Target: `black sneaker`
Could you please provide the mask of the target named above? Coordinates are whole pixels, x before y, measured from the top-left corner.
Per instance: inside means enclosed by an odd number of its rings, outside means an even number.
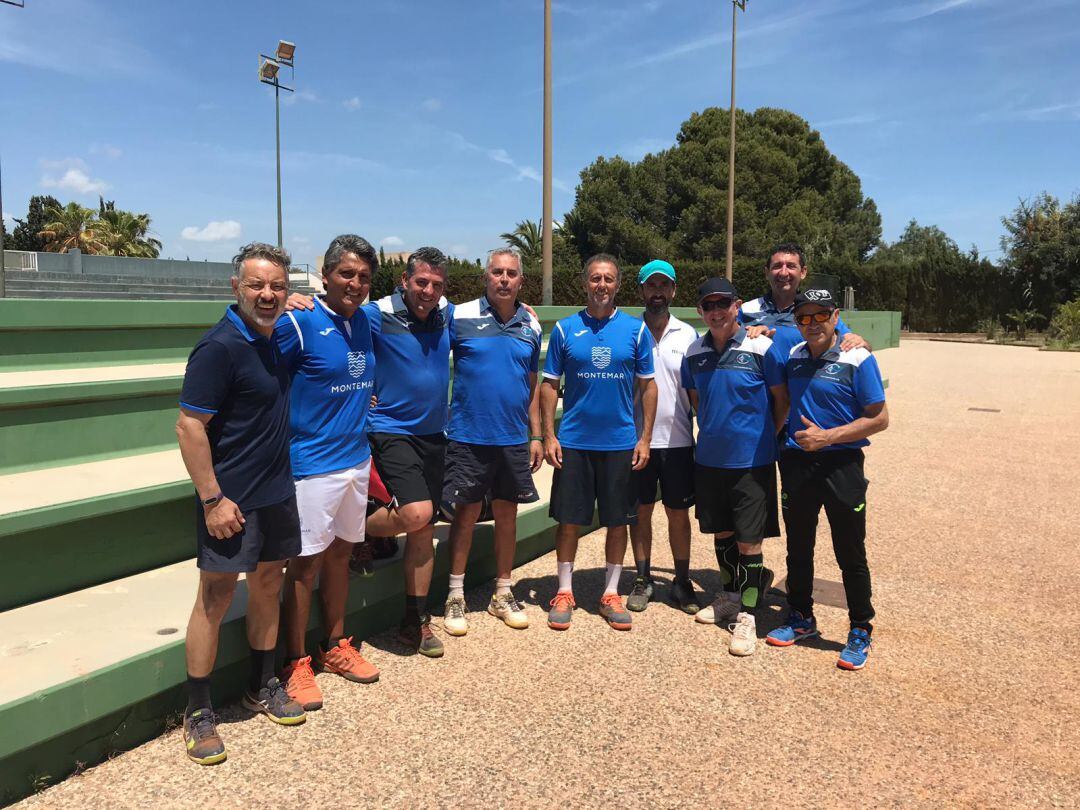
[[[225,746],[216,729],[216,718],[211,709],[201,708],[184,717],[183,724],[183,735],[187,756],[193,761],[201,765],[212,765],[224,761],[227,756]]]
[[[428,614],[420,618],[420,624],[403,623],[399,628],[399,640],[406,645],[416,649],[418,653],[430,658],[436,658],[444,656],[444,647],[442,643],[434,634],[430,625],[431,618]]]
[[[688,581],[684,583],[676,579],[672,584],[669,593],[669,598],[670,602],[681,610],[689,615],[695,615],[700,609],[700,605],[693,587],[692,583]]]
[[[273,722],[284,725],[298,725],[306,722],[306,715],[302,706],[290,698],[283,684],[276,677],[270,679],[267,684],[260,689],[257,695],[253,694],[248,690],[243,697],[242,704],[245,708],[253,712],[265,714]]]
[[[652,580],[639,576],[635,578],[630,594],[629,593],[626,603],[626,609],[636,612],[642,612],[646,610],[647,606],[653,595],[654,591],[654,586]]]

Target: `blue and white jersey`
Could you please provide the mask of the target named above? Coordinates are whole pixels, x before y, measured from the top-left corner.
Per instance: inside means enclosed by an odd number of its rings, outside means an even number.
[[[402,289],[398,288],[390,295],[362,307],[369,319],[379,371],[375,388],[377,403],[370,416],[369,432],[422,436],[442,433],[446,427],[450,378],[450,331],[454,316],[454,305],[442,297],[425,321],[418,320],[406,306]]]
[[[793,347],[804,340],[794,320],[794,304],[782,310],[777,307],[770,295],[765,295],[743,304],[739,311],[739,322],[744,326],[763,326],[777,330],[772,337],[774,345],[782,358],[786,358]],[[836,334],[843,336],[851,331],[841,318],[837,324]]]
[[[530,375],[538,372],[541,346],[541,325],[519,303],[513,316],[505,323],[501,322],[487,298],[483,297],[455,307],[450,337],[454,361],[453,389],[447,433],[449,439],[464,443],[484,445],[516,445],[528,441],[528,409],[531,396]]]
[[[811,356],[804,342],[792,348],[783,370],[791,401],[787,430],[786,448],[802,450],[792,436],[805,427],[800,417],[804,416],[818,427],[827,430],[848,424],[863,416],[864,409],[871,404],[886,401],[880,371],[875,357],[866,349],[860,348],[849,351],[840,351],[838,337],[835,345],[816,359]],[[865,447],[870,444],[868,438],[854,442],[832,445],[822,451]]]
[[[704,466],[728,469],[744,469],[771,464],[776,460],[776,438],[769,387],[782,383],[783,377],[777,357],[771,350],[772,342],[768,337],[747,338],[746,329],[740,328],[723,347],[715,347],[711,332],[707,332],[688,348],[682,366],[682,385],[689,390],[696,390],[698,395],[698,429],[696,462]]]
[[[634,387],[636,378],[652,378],[654,374],[652,350],[654,341],[643,321],[617,309],[608,319],[598,320],[583,310],[557,322],[549,341],[543,374],[545,378],[557,380],[565,375],[562,419],[558,435],[560,443],[569,448],[585,450],[632,450],[637,441],[634,417]]]
[[[351,468],[363,463],[371,455],[367,438],[367,423],[371,397],[374,389],[376,361],[367,315],[359,309],[349,320],[342,318],[317,297],[314,310],[286,312],[275,324],[275,338],[292,374],[290,409],[290,458],[294,479]]]

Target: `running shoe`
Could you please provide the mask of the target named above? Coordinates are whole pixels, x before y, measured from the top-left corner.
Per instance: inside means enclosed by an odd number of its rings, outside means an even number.
[[[283,725],[298,725],[305,722],[306,716],[303,707],[290,697],[283,684],[276,677],[270,679],[255,695],[251,691],[246,692],[242,700],[242,705],[250,711],[265,714],[271,721]]]
[[[430,658],[438,658],[444,656],[444,647],[442,643],[434,634],[431,628],[431,618],[428,614],[420,618],[420,624],[409,624],[403,623],[399,628],[399,639],[408,646],[416,649],[418,653]]]
[[[354,683],[370,684],[379,680],[379,670],[371,663],[364,658],[360,651],[359,644],[354,646],[352,637],[339,639],[338,643],[329,650],[324,652],[320,647],[316,654],[316,665],[321,671],[334,673]]]
[[[216,718],[211,709],[201,708],[184,717],[183,724],[183,735],[187,756],[193,761],[201,765],[212,765],[224,761],[227,756],[225,746],[216,729]]]
[[[756,646],[756,624],[754,615],[750,613],[740,612],[737,617],[737,621],[729,627],[732,633],[732,637],[729,647],[729,651],[732,655],[741,656],[748,656],[753,654]]]
[[[645,611],[654,593],[654,585],[651,579],[639,576],[635,579],[630,593],[626,602],[626,608],[635,612],[641,612]]]
[[[605,619],[612,628],[621,631],[629,631],[632,627],[632,618],[624,607],[621,597],[616,593],[603,595],[600,601],[599,610],[601,617]]]
[[[463,597],[451,597],[446,600],[444,608],[444,628],[451,636],[465,636],[468,631],[468,623],[466,615],[466,604]]]
[[[323,696],[315,678],[311,664],[312,660],[310,656],[305,656],[287,664],[282,672],[282,676],[288,696],[306,711],[312,711],[320,709],[323,704]]]
[[[806,617],[798,611],[793,609],[789,613],[784,625],[779,627],[768,633],[765,640],[768,645],[780,647],[786,647],[807,639],[820,635],[816,622],[816,618],[812,616]]]
[[[698,611],[694,617],[696,622],[706,624],[714,624],[718,626],[723,626],[735,621],[742,609],[740,593],[736,592],[721,591],[716,597],[712,604]]]
[[[857,627],[850,630],[846,645],[841,652],[837,662],[838,667],[847,670],[853,671],[862,669],[865,665],[871,649],[871,637],[864,628]]]
[[[493,594],[487,609],[488,613],[500,619],[508,626],[515,629],[526,629],[529,624],[528,616],[512,593]]]
[[[672,584],[669,593],[669,598],[670,602],[689,615],[695,615],[699,613],[700,607],[692,583],[688,581],[684,583],[676,579]]]
[[[551,608],[548,614],[548,627],[557,630],[565,630],[569,628],[572,618],[572,614],[576,604],[572,593],[568,591],[559,591],[549,604]]]

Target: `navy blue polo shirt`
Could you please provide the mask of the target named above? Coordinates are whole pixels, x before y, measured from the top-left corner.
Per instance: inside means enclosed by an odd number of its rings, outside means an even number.
[[[283,502],[295,494],[289,459],[289,405],[290,371],[275,342],[250,330],[232,305],[221,320],[200,339],[188,358],[179,405],[189,411],[213,415],[206,426],[216,478],[223,494],[245,511]]]
[[[782,310],[777,306],[769,294],[743,304],[738,313],[739,322],[744,326],[763,326],[776,330],[772,338],[776,350],[781,358],[787,358],[792,348],[804,340],[794,320],[794,304]],[[842,336],[852,331],[840,318],[837,324],[836,333]]]
[[[451,338],[454,361],[453,387],[447,438],[463,443],[502,446],[521,444],[528,440],[528,410],[531,397],[530,375],[538,372],[541,346],[541,325],[519,304],[508,322],[502,323],[485,295],[478,299],[455,307]]]

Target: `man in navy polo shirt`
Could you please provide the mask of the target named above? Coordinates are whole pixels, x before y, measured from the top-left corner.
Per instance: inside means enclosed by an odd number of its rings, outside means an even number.
[[[768,337],[751,338],[737,320],[740,299],[733,285],[724,278],[712,278],[700,286],[698,308],[709,331],[690,346],[682,363],[682,381],[697,415],[699,430],[696,451],[695,486],[697,494],[697,516],[702,533],[713,533],[717,544],[735,542],[738,550],[738,566],[733,577],[735,591],[721,591],[712,605],[696,613],[696,620],[703,623],[730,624],[733,634],[729,649],[733,655],[752,655],[757,642],[755,612],[770,583],[765,581],[762,546],[763,538],[778,535],[775,478],[776,436],[785,415],[770,397],[769,388],[781,378]]]
[[[444,614],[444,627],[451,635],[464,635],[468,629],[464,591],[465,572],[474,529],[486,494],[491,493],[496,563],[496,589],[486,609],[512,629],[525,629],[529,619],[511,591],[511,577],[516,541],[517,504],[540,500],[531,476],[544,460],[536,386],[541,344],[541,325],[517,300],[524,278],[520,254],[507,247],[490,252],[484,274],[487,289],[481,298],[456,306],[451,337],[454,360],[454,377],[448,429],[447,470],[442,503],[452,504],[450,586]]]
[[[322,272],[326,293],[315,298],[313,309],[288,311],[275,325],[276,339],[293,375],[290,412],[291,460],[300,518],[302,550],[289,564],[285,583],[284,616],[286,663],[283,675],[289,695],[308,711],[321,708],[324,699],[314,676],[311,655],[306,655],[305,642],[313,590],[318,578],[324,637],[315,654],[315,667],[359,684],[378,681],[379,671],[361,655],[358,643],[345,636],[344,625],[349,584],[349,562],[354,544],[364,541],[371,461],[367,433],[368,412],[375,383],[376,363],[367,315],[360,308],[370,291],[371,277],[379,262],[373,246],[360,236],[346,234],[333,239],[324,255]]]
[[[787,438],[780,461],[783,512],[787,531],[788,600],[790,611],[785,624],[767,635],[767,644],[785,647],[818,634],[812,598],[816,528],[822,506],[830,523],[834,553],[842,574],[850,621],[850,633],[836,665],[846,670],[862,669],[870,651],[874,611],[871,601],[871,583],[865,548],[867,502],[863,447],[869,445],[868,437],[887,428],[889,420],[881,376],[875,357],[865,349],[844,350],[838,336],[839,309],[828,290],[809,289],[794,299],[794,316],[806,341],[793,348],[782,371],[784,381],[772,388],[775,398],[790,403]]]
[[[621,278],[617,261],[608,254],[597,254],[585,262],[582,275],[587,308],[557,323],[549,341],[541,389],[541,406],[546,458],[555,468],[549,513],[559,524],[556,541],[559,586],[547,619],[551,629],[568,630],[575,605],[572,589],[572,574],[580,527],[590,525],[596,506],[601,527],[606,527],[606,578],[599,612],[613,629],[630,630],[633,622],[617,591],[627,543],[627,526],[637,521],[637,493],[631,472],[644,468],[649,460],[656,401],[651,335],[642,321],[616,309],[614,302]],[[563,417],[556,437],[554,421],[561,377],[565,377]],[[635,384],[642,401],[641,431],[635,429],[634,408]]]
[[[216,729],[210,697],[210,675],[215,664],[220,624],[232,600],[239,573],[245,573],[248,594],[246,620],[251,666],[244,706],[283,725],[304,723],[304,709],[290,699],[274,672],[284,562],[301,551],[299,522],[289,458],[289,369],[273,339],[274,324],[284,307],[288,286],[289,255],[263,242],[244,246],[234,259],[232,286],[238,303],[198,342],[189,357],[181,393],[177,433],[181,454],[197,493],[197,562],[200,573],[198,595],[187,627],[186,650],[189,700],[182,729],[188,757],[203,765],[225,760],[225,747]]]

